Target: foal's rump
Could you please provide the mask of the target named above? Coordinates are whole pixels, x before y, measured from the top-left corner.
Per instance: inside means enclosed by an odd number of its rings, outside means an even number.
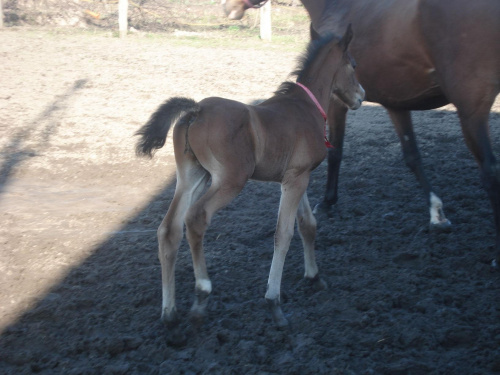
[[[255,133],[252,128],[249,107],[245,104],[236,101],[215,97],[210,97],[199,102],[200,110],[197,114],[197,118],[188,124],[186,141],[190,150],[203,167],[212,174],[238,175],[243,174],[247,179],[251,176],[255,167]]]
[[[255,167],[255,133],[252,129],[248,105],[235,101],[216,97],[205,98],[198,103],[192,99],[180,97],[173,97],[164,102],[151,116],[147,123],[134,134],[141,137],[136,146],[136,155],[152,157],[155,151],[163,147],[170,129],[174,123],[173,138],[176,158],[178,162],[188,153],[198,161],[212,176],[234,175],[243,175],[248,179],[252,174]]]

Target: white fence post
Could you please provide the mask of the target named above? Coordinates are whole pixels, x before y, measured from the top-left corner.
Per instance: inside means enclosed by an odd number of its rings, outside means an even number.
[[[262,40],[271,41],[272,36],[271,23],[271,0],[268,0],[260,9],[260,36]]]
[[[2,0],[0,0],[0,28],[4,27],[3,26],[3,17],[4,19],[3,7]]]
[[[124,38],[127,34],[128,24],[128,18],[127,20],[128,12],[128,0],[119,0],[119,30],[120,38]]]

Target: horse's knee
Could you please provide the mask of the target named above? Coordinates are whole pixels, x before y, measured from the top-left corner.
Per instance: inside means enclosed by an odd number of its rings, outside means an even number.
[[[174,260],[176,256],[178,247],[182,239],[182,230],[174,230],[161,224],[157,231],[157,236],[159,244],[159,259],[162,260],[162,258]]]
[[[314,216],[304,216],[298,215],[297,220],[300,232],[303,238],[308,239],[314,239],[316,236],[317,224],[315,219]]]
[[[169,236],[170,232],[169,231],[165,226],[161,225],[158,229],[157,231],[157,235],[158,241],[160,244],[165,242],[168,241]]]
[[[280,248],[285,244],[286,244],[290,242],[293,236],[294,232],[294,227],[290,227],[292,228],[278,228],[275,234],[275,250],[276,248]],[[286,248],[285,253],[289,250]]]
[[[208,219],[206,210],[203,208],[195,208],[190,210],[186,216],[185,222],[186,226],[186,233],[189,238],[193,239],[202,237],[208,225]]]

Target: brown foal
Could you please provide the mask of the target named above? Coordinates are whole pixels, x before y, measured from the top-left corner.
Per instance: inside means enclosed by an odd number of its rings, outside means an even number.
[[[295,73],[298,83],[284,82],[272,98],[255,106],[217,97],[206,98],[198,103],[191,99],[175,97],[165,101],[137,133],[140,137],[136,150],[138,155],[152,156],[153,152],[164,145],[169,129],[174,122],[173,140],[177,169],[177,185],[170,207],[158,230],[159,254],[162,270],[162,288],[163,292],[162,319],[172,330],[179,322],[175,302],[175,262],[185,226],[194,266],[196,298],[190,314],[197,319],[203,316],[208,296],[213,289],[207,271],[203,249],[203,238],[213,215],[232,201],[240,192],[249,179],[281,183],[281,193],[273,256],[265,297],[269,304],[277,327],[284,327],[288,324],[279,305],[281,278],[285,259],[293,233],[296,218],[304,247],[305,277],[320,283],[314,251],[316,224],[306,193],[310,174],[326,156],[325,137],[325,121],[322,114],[327,107],[333,93],[352,109],[358,109],[364,98],[364,91],[355,78],[354,63],[347,49],[352,37],[350,25],[342,38],[328,36],[310,44],[299,69]]]

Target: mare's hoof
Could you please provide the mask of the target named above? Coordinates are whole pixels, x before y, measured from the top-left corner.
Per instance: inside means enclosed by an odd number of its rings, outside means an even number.
[[[491,271],[496,272],[494,271],[499,271],[500,269],[499,270],[499,265],[497,259],[493,259],[495,260],[492,260],[491,265]]]
[[[284,330],[288,328],[289,326],[288,320],[285,317],[280,306],[279,305],[279,300],[277,299],[266,299],[269,307],[271,311],[275,325],[280,330]]]
[[[305,279],[309,287],[316,292],[319,291],[326,290],[328,289],[328,285],[324,280],[319,277],[319,274],[318,274],[312,278],[305,277]]]
[[[332,213],[332,205],[329,204],[324,201],[322,201],[314,207],[313,212],[314,215],[319,215],[330,216]]]
[[[446,233],[451,232],[452,228],[452,224],[451,223],[448,219],[445,219],[441,221],[436,223],[430,223],[429,226],[430,230],[436,232],[442,232]]]

